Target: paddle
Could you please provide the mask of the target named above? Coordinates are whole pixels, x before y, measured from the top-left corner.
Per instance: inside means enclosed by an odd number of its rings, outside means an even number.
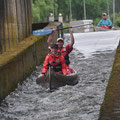
[[[54,92],[54,91],[58,89],[53,85],[54,83],[54,77],[52,77],[53,75],[53,71],[51,67],[49,65],[48,75],[49,87],[49,92]]]
[[[49,86],[50,92],[52,88],[51,87],[51,67],[49,65],[48,76]]]
[[[44,35],[52,33],[54,30],[52,29],[43,29],[41,30],[37,30],[33,31],[33,35],[36,36]],[[73,28],[80,27],[88,25],[91,25],[92,23],[88,24],[84,24],[73,26],[66,27],[58,29],[57,30],[57,31],[65,29]]]

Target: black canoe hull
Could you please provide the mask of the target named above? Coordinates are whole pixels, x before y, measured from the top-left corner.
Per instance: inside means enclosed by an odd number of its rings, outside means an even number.
[[[48,72],[46,76],[39,77],[36,79],[36,83],[39,84],[44,87],[49,87],[51,91],[51,89],[57,89],[59,87],[67,85],[74,85],[78,83],[77,77],[77,73],[75,70],[75,72],[68,75],[58,74],[57,74],[53,71],[49,71],[51,72]]]

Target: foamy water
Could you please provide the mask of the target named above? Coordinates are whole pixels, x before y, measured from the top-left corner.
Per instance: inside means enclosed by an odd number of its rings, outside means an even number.
[[[60,88],[52,93],[48,92],[48,89],[42,87],[36,84],[35,80],[39,76],[42,69],[42,65],[38,66],[34,72],[24,81],[22,85],[18,85],[18,88],[8,96],[6,98],[0,107],[0,119],[3,120],[97,120],[99,116],[99,110],[104,98],[105,91],[109,78],[112,67],[113,62],[115,53],[115,49],[117,48],[118,42],[118,37],[116,37],[115,32],[109,32],[108,36],[109,36],[107,39],[107,33],[96,33],[74,34],[75,38],[75,42],[74,49],[71,54],[70,56],[71,64],[70,66],[75,69],[78,73],[78,78],[79,82],[77,85],[73,86],[65,86]],[[69,35],[66,34],[65,37],[66,43],[70,41]],[[118,34],[118,31],[116,31],[116,34]],[[102,36],[105,34],[105,37]]]

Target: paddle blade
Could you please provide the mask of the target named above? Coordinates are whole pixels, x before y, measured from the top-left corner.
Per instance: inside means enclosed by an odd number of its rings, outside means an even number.
[[[41,30],[37,30],[33,31],[33,35],[36,36],[44,35],[52,33],[54,31],[51,29],[43,29]]]

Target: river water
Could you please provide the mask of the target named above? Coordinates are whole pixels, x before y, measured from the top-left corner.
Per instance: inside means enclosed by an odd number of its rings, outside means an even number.
[[[78,73],[78,77],[79,83],[74,86],[64,86],[53,92],[51,94],[48,89],[42,87],[36,84],[35,80],[40,73],[42,68],[42,65],[36,67],[36,70],[24,81],[22,85],[20,83],[15,91],[8,95],[1,105],[0,108],[0,120],[97,120],[99,116],[99,112],[101,103],[103,102],[105,91],[109,78],[112,67],[113,62],[116,49],[120,38],[119,33],[120,31],[112,31],[108,32],[85,33],[74,33],[75,41],[74,49],[70,55],[71,67],[75,69]],[[69,34],[65,34],[65,44],[69,42],[70,39]]]

